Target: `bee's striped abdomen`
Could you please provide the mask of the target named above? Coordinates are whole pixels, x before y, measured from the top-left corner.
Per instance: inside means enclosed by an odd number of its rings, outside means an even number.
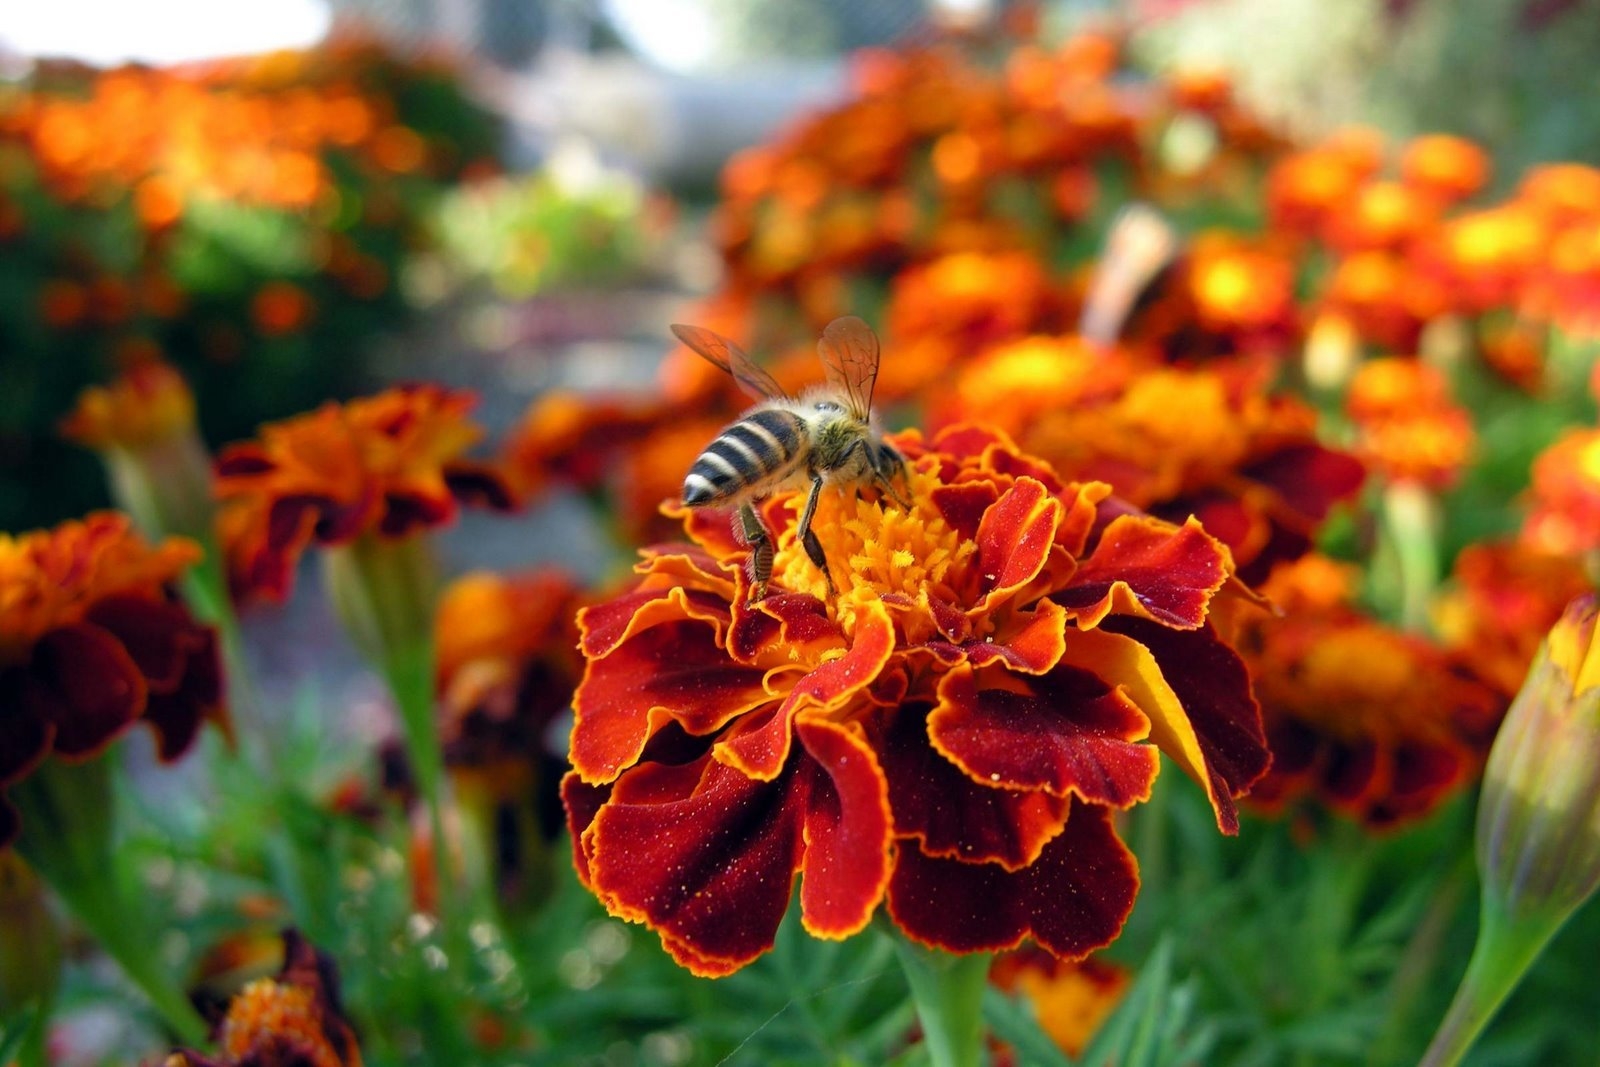
[[[752,413],[726,429],[709,444],[690,470],[684,483],[683,500],[686,505],[693,506],[716,502],[782,473],[800,451],[804,426],[800,418],[791,412],[778,409],[762,409]]]

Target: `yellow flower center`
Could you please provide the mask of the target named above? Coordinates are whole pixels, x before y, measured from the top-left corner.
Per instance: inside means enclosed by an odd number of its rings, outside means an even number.
[[[934,475],[912,468],[901,489],[913,503],[908,511],[886,496],[875,500],[858,496],[853,487],[824,487],[812,523],[825,553],[838,593],[829,610],[848,634],[854,631],[856,614],[862,605],[888,594],[902,594],[926,610],[931,596],[961,604],[962,565],[976,552],[976,543],[962,538],[932,506],[930,493],[939,483]],[[825,577],[805,552],[797,537],[798,514],[805,504],[805,491],[793,495],[784,505],[796,516],[778,534],[772,579],[777,587],[829,601]]]

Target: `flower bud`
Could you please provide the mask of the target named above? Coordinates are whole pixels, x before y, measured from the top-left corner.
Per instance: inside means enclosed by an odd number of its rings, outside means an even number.
[[[1595,630],[1600,603],[1592,593],[1574,600],[1552,630],[1504,721],[1488,759],[1478,817],[1477,850],[1486,895],[1510,916],[1538,913],[1563,917],[1589,897],[1600,883],[1600,647]]]

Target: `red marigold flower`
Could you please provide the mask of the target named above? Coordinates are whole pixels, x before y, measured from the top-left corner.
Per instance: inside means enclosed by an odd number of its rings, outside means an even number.
[[[173,761],[186,752],[206,720],[228,730],[215,632],[197,622],[183,604],[168,594],[168,586],[200,555],[196,545],[176,538],[152,547],[134,532],[126,515],[107,512],[17,537],[0,533],[0,790],[18,783],[50,755],[73,763],[90,758],[139,721],[151,725],[161,760]],[[0,849],[9,845],[20,830],[19,816],[0,791]]]
[[[762,505],[764,521],[778,533],[771,596],[750,604],[746,549],[733,536],[725,514],[689,511],[684,523],[693,542],[646,549],[634,590],[579,615],[586,672],[578,691],[565,796],[580,877],[614,915],[649,924],[678,961],[700,975],[728,974],[770,948],[798,872],[803,923],[814,935],[840,939],[861,930],[880,904],[912,940],[956,952],[995,951],[1032,939],[1061,957],[1078,958],[1116,937],[1138,888],[1134,861],[1113,830],[1111,813],[1147,798],[1163,750],[1207,789],[1223,831],[1236,830],[1235,798],[1266,769],[1263,736],[1243,665],[1206,620],[1214,602],[1239,596],[1228,551],[1193,521],[1176,527],[1117,504],[1104,484],[1067,485],[995,431],[955,426],[928,443],[912,433],[894,439],[909,460],[909,509],[825,492],[814,516],[839,592],[834,599],[796,539],[797,494],[779,494]]]
[[[1358,450],[1368,468],[1393,481],[1414,482],[1433,489],[1444,489],[1453,484],[1473,455],[1476,437],[1470,413],[1451,398],[1448,381],[1438,369],[1415,359],[1385,358],[1363,362],[1352,380],[1346,398],[1346,412],[1358,431]]]
[[[1445,651],[1418,637],[1393,630],[1360,613],[1351,603],[1351,571],[1315,554],[1278,568],[1261,591],[1283,610],[1281,617],[1247,619],[1236,638],[1256,684],[1273,758],[1271,769],[1252,791],[1251,802],[1273,811],[1302,798],[1316,798],[1332,809],[1377,827],[1423,816],[1468,779],[1481,764],[1507,698],[1457,666]]]
[[[284,964],[277,978],[252,981],[234,997],[214,1036],[220,1054],[215,1058],[189,1050],[177,1050],[164,1061],[163,1067],[250,1067],[260,1064],[292,1064],[307,1067],[360,1067],[363,1061],[354,1032],[344,1016],[340,1003],[337,968],[332,959],[315,948],[292,928],[283,932]]]
[[[483,432],[465,417],[475,400],[470,394],[426,384],[395,388],[369,398],[325,405],[313,412],[264,426],[259,440],[228,446],[217,459],[218,493],[224,503],[223,530],[237,579],[246,590],[280,599],[289,593],[295,560],[311,544],[346,544],[367,533],[391,540],[454,521],[460,500],[509,509],[516,501],[508,480],[496,468],[460,458]]]
[[[1580,555],[1600,547],[1600,430],[1589,428],[1571,428],[1560,435],[1534,462],[1529,497],[1529,510],[1522,529],[1523,541],[1537,550],[1560,555]]]

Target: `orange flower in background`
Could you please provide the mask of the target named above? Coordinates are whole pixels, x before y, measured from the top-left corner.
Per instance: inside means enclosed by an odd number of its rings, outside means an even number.
[[[217,491],[223,503],[222,530],[235,577],[243,590],[280,599],[288,594],[295,562],[310,544],[346,544],[366,534],[393,540],[453,521],[462,501],[506,509],[517,503],[509,481],[496,467],[462,458],[483,432],[465,417],[476,399],[435,385],[413,385],[342,404],[332,402],[310,413],[264,426],[259,440],[229,446],[217,457]]]
[[[305,326],[315,308],[311,298],[300,286],[288,281],[273,281],[262,287],[251,300],[251,317],[260,333],[269,336],[280,336],[293,333]]]
[[[613,914],[652,926],[676,960],[700,975],[730,974],[770,948],[799,872],[801,919],[815,935],[840,939],[863,928],[881,902],[907,937],[956,952],[993,951],[1032,939],[1060,957],[1077,958],[1117,936],[1138,884],[1132,859],[1112,829],[1111,814],[1148,796],[1160,749],[1205,786],[1223,830],[1237,829],[1233,799],[1264,771],[1265,754],[1246,675],[1206,620],[1212,604],[1237,597],[1228,551],[1193,522],[1175,527],[1111,503],[1105,485],[1068,485],[992,431],[963,426],[925,443],[913,434],[894,439],[909,461],[909,509],[825,492],[815,518],[839,592],[834,598],[796,539],[797,494],[774,495],[761,509],[778,536],[771,595],[751,603],[746,547],[734,541],[726,514],[692,510],[683,517],[692,542],[646,549],[633,591],[585,610],[579,621],[587,668],[576,697],[570,772],[563,787],[579,875]]]
[[[1370,470],[1392,481],[1413,482],[1438,491],[1453,485],[1472,457],[1477,439],[1469,411],[1453,400],[1446,377],[1437,368],[1414,359],[1386,358],[1363,362],[1351,382],[1345,401],[1346,413],[1358,432],[1356,449]]]
[[[62,434],[84,447],[100,450],[115,448],[138,450],[195,430],[195,401],[184,378],[169,364],[160,360],[140,362],[132,366],[111,385],[90,387],[81,394],[73,412],[62,422]]]
[[[140,721],[153,729],[160,759],[170,762],[185,754],[207,720],[229,730],[215,632],[195,619],[168,591],[183,570],[200,557],[196,545],[176,539],[152,546],[134,533],[126,516],[108,512],[16,537],[0,534],[0,790],[17,784],[49,756],[72,762],[88,760]],[[0,848],[10,844],[20,829],[18,814],[0,792]]]
[[[1316,529],[1338,502],[1353,496],[1363,480],[1363,468],[1355,458],[1319,443],[1314,411],[1290,396],[1270,396],[1247,380],[1231,380],[1213,371],[1169,369],[1138,372],[1118,355],[1058,362],[1055,377],[1026,374],[1025,349],[1000,350],[970,363],[953,386],[965,412],[983,412],[1030,451],[1072,479],[1105,481],[1129,504],[1175,522],[1196,514],[1208,531],[1229,545],[1243,579],[1260,582],[1278,560],[1295,558],[1308,549]]]
[[[1260,698],[1272,760],[1271,769],[1251,793],[1251,802],[1271,811],[1309,799],[1376,828],[1422,817],[1478,772],[1508,698],[1455,664],[1443,648],[1380,624],[1352,607],[1353,570],[1315,554],[1278,568],[1261,590],[1281,611],[1280,616],[1248,618],[1235,636]]]
[[[1380,167],[1382,147],[1381,137],[1370,131],[1355,130],[1338,135],[1320,144],[1293,154],[1276,163],[1268,173],[1266,190],[1267,212],[1273,226],[1293,234],[1317,237],[1333,213],[1349,201],[1359,188]]]
[[[1580,561],[1573,556],[1545,554],[1515,542],[1489,542],[1467,546],[1456,558],[1449,588],[1434,606],[1433,621],[1443,643],[1457,660],[1510,699],[1521,687],[1543,636],[1557,622],[1567,604],[1593,587]]]
[[[1415,138],[1404,147],[1399,163],[1401,178],[1407,185],[1424,192],[1444,203],[1451,203],[1471,196],[1487,185],[1491,172],[1491,163],[1486,150],[1466,139],[1446,134],[1432,134]]]
[[[278,1064],[311,1067],[361,1067],[363,1062],[356,1036],[341,1009],[337,965],[292,929],[283,932],[284,964],[276,978],[252,981],[234,997],[213,1036],[219,1052],[216,1058],[189,1050],[177,1050],[164,1060],[162,1067],[253,1067]]]
[[[1027,999],[1041,1027],[1067,1056],[1078,1057],[1117,1007],[1133,982],[1129,970],[1094,956],[1080,961],[1066,961],[1031,946],[997,956],[990,971],[990,982],[1000,989]]]
[[[1532,470],[1532,483],[1528,493],[1528,512],[1522,528],[1522,541],[1536,551],[1558,555],[1577,556],[1600,549],[1600,430],[1574,427],[1565,431],[1535,460]]]

